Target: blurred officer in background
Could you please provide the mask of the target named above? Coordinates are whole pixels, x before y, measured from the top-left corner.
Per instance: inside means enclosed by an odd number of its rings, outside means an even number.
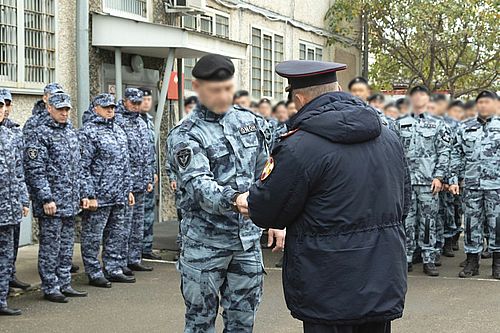
[[[263,133],[261,117],[246,109],[233,105],[234,84],[233,80],[234,66],[230,58],[211,54],[203,57],[197,62],[192,72],[194,77],[193,86],[199,97],[200,104],[185,121],[171,132],[168,145],[174,161],[177,174],[177,186],[182,189],[180,206],[183,211],[182,230],[182,249],[178,265],[181,276],[181,288],[186,307],[184,333],[199,332],[214,333],[220,300],[225,332],[252,332],[257,309],[261,300],[263,280],[263,269],[260,242],[261,230],[235,210],[235,200],[239,194],[247,191],[262,169],[267,157],[266,140]]]
[[[143,119],[141,115],[140,110],[143,98],[143,92],[136,88],[126,88],[123,99],[117,103],[115,122],[121,126],[127,136],[132,187],[135,202],[134,206],[128,207],[128,216],[124,224],[125,240],[123,245],[122,258],[122,270],[125,275],[133,276],[133,271],[152,271],[153,268],[141,264],[141,259],[143,246],[144,228],[144,199],[146,192],[153,192],[154,174],[154,157],[152,154],[150,143],[151,139],[151,134],[147,124]]]
[[[422,251],[423,269],[424,273],[430,276],[438,276],[439,272],[435,266],[436,258],[439,252],[436,248],[438,234],[437,225],[437,219],[439,208],[439,193],[442,189],[444,178],[448,176],[451,134],[444,122],[428,113],[429,91],[425,86],[415,86],[409,92],[413,113],[400,118],[397,122],[397,132],[403,145],[410,169],[412,189],[412,202],[408,216],[405,221],[406,227],[408,272],[413,270],[413,255],[417,247],[417,242]]]
[[[184,101],[184,113],[186,116],[189,115],[196,106],[198,102],[198,98],[195,96],[189,96],[191,97],[187,97]]]
[[[370,88],[368,82],[365,78],[361,77],[356,77],[349,82],[348,87],[349,92],[354,96],[359,98],[366,103],[370,95]]]
[[[238,90],[234,95],[233,100],[233,104],[244,108],[250,109],[251,105],[251,100],[249,94],[249,92],[245,90]]]
[[[483,221],[486,221],[489,231],[489,247],[493,255],[492,274],[494,279],[500,279],[500,147],[500,118],[498,114],[498,97],[496,93],[489,91],[482,91],[476,98],[478,117],[467,121],[458,129],[456,143],[452,151],[451,160],[452,175],[450,190],[455,195],[459,194],[459,183],[464,180],[464,192],[463,196],[465,221],[465,251],[467,258],[465,267],[458,275],[463,278],[479,275],[479,256],[483,249],[483,240],[484,236]]]
[[[112,95],[104,93],[95,97],[92,104],[92,113],[78,133],[81,150],[81,182],[83,197],[89,198],[89,207],[84,212],[82,217],[81,246],[82,257],[90,285],[98,287],[111,288],[111,282],[135,282],[135,278],[124,275],[121,266],[121,257],[122,245],[125,240],[123,228],[125,222],[128,205],[133,205],[134,201],[131,185],[127,137],[123,129],[114,122],[115,112],[115,100]],[[102,253],[103,270],[98,259],[99,249],[101,241],[103,246]]]
[[[29,204],[28,195],[24,181],[22,158],[22,153],[19,149],[18,137],[8,128],[2,125],[0,128],[0,174],[2,175],[0,181],[0,196],[3,200],[0,204],[0,316],[5,316],[20,315],[22,311],[7,307],[7,299],[9,291],[9,285],[12,284],[12,272],[14,265],[15,252],[17,251],[15,233],[21,221],[23,215],[26,216],[29,212]],[[0,124],[4,123],[5,106],[4,93],[0,97]]]
[[[348,93],[340,92],[335,72],[347,68],[343,64],[309,61],[286,61],[276,66],[276,73],[289,79],[293,98],[300,111],[290,122],[291,131],[276,146],[259,180],[248,192],[237,197],[236,202],[241,212],[250,216],[253,222],[264,228],[287,228],[283,278],[287,305],[294,317],[304,322],[304,333],[344,332],[390,333],[391,321],[402,316],[406,289],[405,235],[403,222],[409,203],[410,185],[406,176],[404,152],[394,132],[381,125],[376,111]]]
[[[58,93],[64,93],[62,86],[56,82],[47,84],[44,88],[44,94],[41,100],[37,101],[34,106],[32,110],[32,114],[25,123],[23,129],[23,133],[25,137],[29,136],[32,130],[37,127],[39,121],[43,118],[48,116],[48,110],[47,106],[49,97],[53,94]]]
[[[407,98],[400,98],[396,101],[396,105],[399,110],[401,116],[407,115],[409,112],[409,102]]]
[[[81,174],[80,169],[80,148],[77,135],[69,119],[71,104],[70,96],[64,93],[55,93],[48,98],[48,108],[49,116],[41,118],[31,135],[25,138],[25,144],[24,163],[27,183],[33,202],[34,217],[38,217],[39,227],[39,245],[38,266],[44,298],[52,302],[65,303],[69,300],[65,297],[85,297],[88,293],[75,290],[71,287],[71,267],[74,243],[74,219],[80,210],[80,202],[84,209],[88,208],[88,198],[81,198],[79,182]]]
[[[394,121],[398,119],[401,115],[399,110],[396,105],[396,104],[391,102],[384,106],[383,112],[386,117]]]
[[[476,103],[474,100],[470,100],[465,103],[465,112],[464,121],[472,118],[476,118],[477,116]]]
[[[286,106],[288,113],[289,118],[293,117],[298,111],[296,108],[295,104],[294,102],[289,100],[289,101],[286,102]]]
[[[373,107],[380,112],[382,111],[385,104],[385,96],[381,93],[376,93],[368,97],[367,101],[369,105]]]
[[[161,260],[160,256],[153,253],[153,227],[155,219],[156,195],[155,189],[149,192],[146,192],[144,199],[144,224],[142,258],[148,259]],[[152,90],[145,87],[138,88],[143,92],[143,99],[140,108],[141,116],[148,126],[149,132],[149,142],[148,142],[153,158],[153,163],[152,168],[154,173],[153,178],[155,187],[158,183],[157,157],[155,143],[155,136],[153,118],[149,113],[151,110],[153,103]]]
[[[13,108],[13,100],[11,92],[9,89],[0,89],[0,98],[3,98],[5,109],[3,121],[0,121],[0,126],[3,126],[9,129],[14,135],[18,150],[22,156],[24,149],[22,129],[19,124],[8,118],[12,114]],[[20,231],[20,222],[14,226],[14,247],[11,277],[9,285],[12,288],[19,288],[25,290],[29,288],[30,284],[23,282],[16,277],[16,263],[19,245]],[[23,204],[25,210],[29,209],[29,198],[26,196],[26,200]]]

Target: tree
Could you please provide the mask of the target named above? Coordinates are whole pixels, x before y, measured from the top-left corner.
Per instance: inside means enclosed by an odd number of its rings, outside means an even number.
[[[448,90],[453,98],[471,94],[483,89],[499,90],[500,86],[500,61],[499,16],[500,0],[463,0],[459,1],[439,0],[428,1],[424,0],[336,0],[327,13],[325,19],[334,37],[339,35],[354,40],[350,45],[363,49],[363,35],[368,36],[367,44],[374,62],[370,68],[370,78],[378,89],[391,89],[394,83],[405,83],[409,85],[423,84],[432,90]],[[347,44],[344,38],[330,37],[329,44]]]

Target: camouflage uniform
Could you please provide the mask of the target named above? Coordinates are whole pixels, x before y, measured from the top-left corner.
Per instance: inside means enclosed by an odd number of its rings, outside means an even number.
[[[181,276],[181,287],[186,307],[186,321],[185,332],[214,332],[214,325],[217,314],[220,294],[226,332],[252,332],[256,311],[261,299],[263,276],[261,251],[259,241],[262,232],[248,219],[233,211],[232,201],[235,194],[246,192],[256,179],[262,170],[267,157],[266,141],[264,135],[266,129],[261,127],[261,118],[247,110],[235,107],[222,115],[218,115],[203,107],[197,107],[183,123],[171,133],[169,146],[178,174],[178,181],[181,192],[180,205],[184,215],[181,226],[182,240],[182,248],[178,266]]]
[[[138,112],[132,112],[126,109],[121,100],[116,107],[116,123],[120,125],[127,135],[128,146],[130,161],[130,167],[132,188],[135,199],[135,205],[127,208],[127,217],[124,224],[125,240],[122,251],[122,268],[128,264],[136,264],[141,262],[144,221],[144,197],[148,184],[153,184],[153,159],[150,148],[148,144],[150,140],[150,133],[147,125]],[[135,88],[127,88],[125,92],[125,97],[133,101],[138,102],[142,101],[143,92]]]
[[[131,190],[129,160],[127,136],[121,127],[114,123],[114,119],[105,119],[93,112],[93,116],[87,117],[87,121],[79,131],[79,139],[81,148],[82,184],[82,198],[97,199],[98,207],[95,212],[85,210],[82,220],[81,245],[82,256],[86,272],[91,280],[102,278],[104,274],[98,259],[99,246],[101,239],[103,244],[102,259],[104,268],[108,274],[113,275],[121,274],[122,254],[122,245],[125,241],[123,227],[126,215],[128,203],[128,194]],[[107,94],[100,94],[94,100],[94,105],[100,105],[104,107],[114,104],[114,96]]]
[[[151,254],[153,249],[153,227],[155,219],[155,205],[156,196],[154,188],[153,191],[145,193],[144,204],[144,225],[143,242],[143,246],[142,253],[147,254]],[[149,140],[151,152],[154,162],[153,166],[154,174],[157,174],[157,165],[155,144],[154,125],[152,120],[152,116],[148,114],[142,114],[144,120],[147,124],[150,132],[150,140]]]
[[[44,294],[52,294],[70,287],[71,279],[70,271],[71,267],[74,241],[74,216],[80,212],[80,188],[79,184],[80,170],[80,150],[77,135],[71,123],[61,124],[56,122],[50,116],[44,118],[28,137],[24,137],[25,143],[24,163],[27,183],[33,203],[34,216],[39,218],[39,244],[38,267]],[[71,106],[69,96],[63,93],[52,94],[48,103],[58,108]],[[54,201],[58,209],[53,217],[44,214],[43,205]]]
[[[412,187],[412,202],[409,213],[405,221],[407,241],[407,257],[408,263],[412,262],[413,254],[416,248],[418,238],[418,244],[422,249],[422,256],[424,264],[434,263],[437,251],[435,250],[437,238],[436,219],[439,208],[439,197],[432,195],[430,188],[433,178],[444,179],[448,173],[451,136],[448,127],[439,119],[425,113],[418,116],[405,116],[398,120],[396,129],[404,148],[410,171]]]
[[[7,307],[7,297],[9,289],[9,282],[11,278],[14,260],[14,239],[15,229],[18,228],[22,218],[22,206],[25,206],[28,200],[28,196],[24,180],[21,152],[18,148],[18,142],[14,133],[5,126],[0,126],[0,175],[0,196],[3,200],[0,204],[0,308]],[[0,102],[4,101],[0,95]]]
[[[273,132],[271,145],[269,148],[269,152],[273,152],[272,151],[274,147],[280,140],[281,136],[287,133],[288,131],[286,123],[278,123]]]
[[[500,252],[500,126],[500,117],[494,116],[485,121],[479,118],[470,119],[458,130],[456,143],[452,151],[451,160],[453,175],[451,179],[451,184],[458,184],[460,180],[464,180],[464,193],[465,237],[465,253],[477,254],[483,251],[483,221],[486,219],[490,235],[489,240],[489,247],[492,252]]]
[[[10,119],[6,118],[0,125],[5,127],[11,130],[14,135],[15,140],[18,147],[18,151],[22,154],[23,150],[23,134],[20,125]],[[12,269],[11,278],[13,280],[16,274],[16,267],[15,265],[17,258],[19,244],[20,232],[20,223],[14,226],[14,248]],[[0,97],[12,101],[12,97],[11,92],[7,89],[0,89]],[[24,207],[29,207],[29,199],[27,196],[23,204]]]

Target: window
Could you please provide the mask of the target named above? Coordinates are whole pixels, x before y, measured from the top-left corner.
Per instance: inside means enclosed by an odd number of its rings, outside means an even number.
[[[193,30],[224,38],[229,38],[229,15],[225,13],[221,12],[205,12],[204,14],[194,15],[186,15],[182,17],[182,27],[184,28]]]
[[[103,8],[103,11],[109,14],[126,18],[142,20],[142,21],[147,20],[148,16],[148,8],[150,0],[103,0],[102,4]]]
[[[265,32],[257,28],[252,28],[252,52],[251,85],[252,97],[256,99],[267,97],[277,100],[282,100],[284,91],[283,86],[283,79],[274,73],[274,68],[279,62],[283,61],[284,55],[284,41],[282,36],[271,33]]]
[[[302,60],[311,60],[322,61],[322,55],[323,51],[322,47],[321,47],[317,45],[305,42],[300,42],[299,45],[299,59]]]
[[[56,48],[55,29],[55,0],[50,0],[1,0],[0,5],[0,81],[15,83],[17,88],[34,88],[55,80]]]
[[[184,89],[187,90],[192,90],[192,80],[193,82],[192,70],[197,60],[198,59],[190,58],[186,58],[183,60],[184,70],[183,68],[184,78]]]

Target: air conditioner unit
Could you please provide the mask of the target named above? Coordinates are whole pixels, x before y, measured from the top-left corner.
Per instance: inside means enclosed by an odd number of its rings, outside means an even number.
[[[191,14],[200,13],[204,12],[206,5],[206,0],[165,0],[165,11],[168,13],[180,13]]]

